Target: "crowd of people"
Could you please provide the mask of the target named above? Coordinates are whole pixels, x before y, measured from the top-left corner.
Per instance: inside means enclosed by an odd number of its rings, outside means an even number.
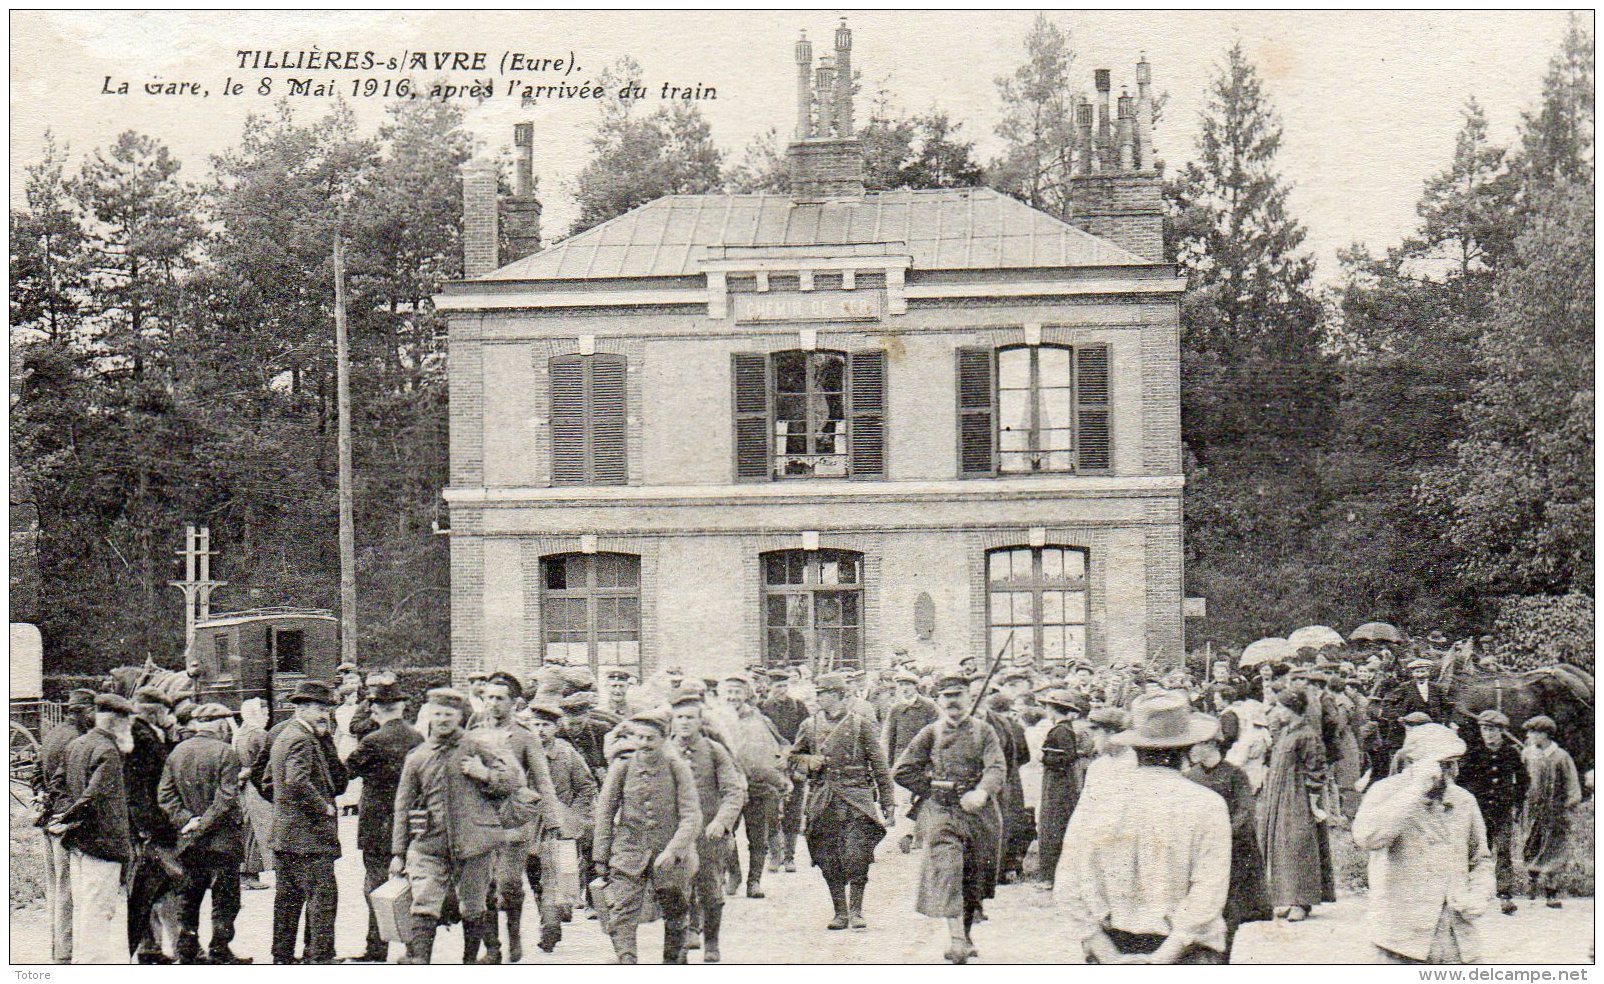
[[[643,681],[622,667],[602,674],[553,660],[522,681],[511,672],[473,673],[464,687],[407,694],[393,673],[342,666],[338,681],[299,683],[276,722],[260,698],[234,709],[142,687],[131,696],[73,690],[63,722],[44,737],[37,804],[47,852],[53,959],[72,963],[246,963],[231,947],[242,897],[272,871],[274,963],[387,962],[392,941],[406,946],[401,963],[432,963],[440,926],[461,922],[464,963],[521,962],[525,901],[535,903],[540,950],[554,953],[569,926],[595,919],[622,964],[638,962],[640,925],[663,921],[663,962],[718,961],[726,897],[763,898],[765,873],[797,871],[799,840],[829,891],[826,931],[863,930],[876,849],[904,814],[916,822],[895,849],[921,855],[914,911],[945,923],[951,963],[978,958],[974,931],[998,885],[1036,877],[1089,961],[1101,963],[1224,963],[1240,925],[1259,919],[1303,920],[1337,898],[1332,839],[1346,837],[1369,856],[1369,899],[1376,953],[1387,960],[1457,962],[1477,959],[1475,921],[1493,901],[1512,914],[1519,881],[1553,908],[1582,782],[1552,719],[1539,715],[1514,725],[1496,708],[1462,723],[1435,679],[1443,652],[1435,635],[1417,645],[1303,652],[1242,670],[1222,659],[1199,672],[965,658],[955,670],[920,668],[898,652],[879,673],[761,667],[699,680],[672,666]],[[364,949],[342,958],[334,952],[340,817],[354,811],[370,909]],[[1042,779],[1031,804],[1021,774],[1036,749]],[[201,947],[200,910],[210,896],[210,935]]]

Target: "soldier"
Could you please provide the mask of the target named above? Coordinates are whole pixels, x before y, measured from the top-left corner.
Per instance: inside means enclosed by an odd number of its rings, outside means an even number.
[[[827,929],[865,928],[862,908],[873,851],[894,819],[894,788],[883,748],[873,722],[848,708],[848,682],[842,675],[826,674],[815,682],[819,711],[805,723],[792,750],[792,759],[800,764],[808,776],[809,788],[805,811],[809,855],[826,880],[835,914]]]
[[[482,939],[494,930],[485,905],[494,880],[497,848],[503,833],[499,804],[524,784],[518,768],[489,735],[466,733],[464,726],[471,712],[467,696],[456,690],[441,688],[428,691],[428,702],[433,708],[425,741],[406,756],[397,790],[392,834],[390,874],[406,874],[412,889],[413,934],[403,964],[430,964],[436,932],[447,892],[454,892],[462,915],[465,941]]]
[[[339,701],[327,684],[309,679],[300,683],[288,700],[295,706],[294,717],[276,728],[268,763],[274,795],[270,846],[274,852],[276,877],[273,913],[272,955],[275,964],[295,964],[295,941],[304,908],[306,920],[304,963],[331,963],[334,959],[335,914],[339,903],[333,863],[340,855],[336,798],[347,784],[346,771],[331,747],[332,711]]]
[[[178,832],[178,851],[186,872],[180,890],[178,956],[180,963],[249,964],[252,960],[235,956],[230,947],[241,902],[240,867],[244,849],[243,818],[239,797],[241,766],[230,740],[233,712],[218,702],[197,707],[189,719],[194,735],[178,744],[167,759],[158,790],[158,802]],[[202,898],[211,892],[211,935],[206,958],[201,960],[198,927]]]
[[[622,668],[616,667],[608,670],[605,677],[606,682],[607,700],[606,711],[619,719],[627,718],[638,709],[630,698],[629,690],[634,681],[633,674]]]
[[[746,830],[748,868],[746,882],[747,898],[764,898],[761,881],[768,852],[768,838],[780,804],[791,791],[791,783],[785,772],[787,744],[772,723],[752,702],[752,681],[745,673],[732,673],[722,681],[723,705],[714,716],[714,724],[725,737],[729,748],[747,778],[747,795],[741,818]],[[728,853],[729,893],[734,895],[740,888],[740,862],[737,850]]]
[[[70,692],[63,720],[47,732],[42,741],[35,781],[36,825],[44,831],[46,851],[46,896],[51,928],[52,961],[63,964],[72,963],[72,900],[67,852],[61,837],[50,832],[65,803],[65,781],[66,749],[71,742],[95,727],[94,710],[95,692],[85,689],[75,689]]]
[[[895,674],[896,701],[887,708],[882,736],[888,762],[895,762],[917,734],[940,715],[936,704],[919,692],[919,676],[903,669]],[[903,853],[908,853],[921,843],[917,831],[902,836],[899,846]]]
[[[591,845],[594,827],[594,804],[597,786],[588,765],[571,744],[556,735],[562,712],[556,705],[536,702],[529,705],[530,719],[528,727],[543,749],[552,786],[553,802],[548,803],[548,812],[557,836],[574,840],[579,869],[580,890],[587,889],[591,875]],[[544,952],[551,953],[562,937],[562,922],[567,918],[566,907],[556,904],[560,887],[545,876],[538,844],[531,843],[524,873],[537,900],[541,924],[539,946]]]
[[[691,768],[697,786],[701,815],[707,821],[697,838],[697,872],[693,880],[692,919],[700,917],[703,963],[717,963],[721,960],[719,936],[724,902],[719,873],[726,865],[724,855],[733,849],[732,834],[734,825],[739,821],[747,793],[747,780],[731,755],[722,745],[703,735],[704,700],[699,693],[685,691],[671,698],[673,744]]]
[[[770,843],[768,871],[783,869],[788,872],[795,872],[795,846],[801,830],[803,806],[806,794],[805,778],[793,771],[789,774],[793,785],[779,809]],[[809,712],[806,704],[791,694],[791,673],[783,669],[775,669],[768,672],[770,683],[768,698],[758,707],[773,724],[787,747],[794,743]]]
[[[1511,847],[1519,810],[1525,799],[1528,777],[1520,746],[1508,736],[1509,719],[1500,711],[1489,707],[1476,716],[1481,742],[1472,743],[1461,764],[1459,784],[1474,796],[1482,812],[1488,841],[1493,855],[1496,887],[1502,912],[1508,916],[1518,909],[1512,898],[1514,887]]]
[[[71,742],[66,749],[61,813],[48,831],[59,837],[67,850],[73,907],[73,963],[78,964],[114,964],[127,960],[127,923],[117,917],[122,897],[123,867],[134,859],[123,760],[134,748],[131,730],[132,704],[117,694],[101,694],[95,698],[95,727]]]
[[[991,724],[971,713],[970,681],[964,677],[950,674],[937,681],[937,701],[942,717],[919,732],[896,763],[895,780],[914,794],[919,825],[929,846],[921,866],[916,912],[946,920],[951,943],[945,955],[951,963],[962,964],[979,955],[969,934],[984,899],[994,895],[1002,847],[1002,819],[997,801],[1006,781],[1006,764],[1002,743]]]
[[[406,695],[394,682],[381,681],[369,687],[370,716],[375,728],[368,729],[347,761],[348,772],[363,782],[358,821],[357,840],[364,862],[364,893],[369,895],[387,880],[391,849],[396,791],[406,756],[423,741],[422,735],[405,721]],[[373,909],[370,903],[365,952],[354,960],[364,962],[385,962],[388,958],[388,945],[381,937]]]
[[[563,721],[557,735],[569,742],[580,754],[588,764],[599,783],[607,772],[606,737],[613,726],[595,718],[592,714],[595,702],[595,694],[581,691],[562,698],[559,705],[563,713]],[[538,699],[546,699],[543,693]]]
[[[696,839],[703,831],[696,780],[690,767],[680,755],[665,751],[663,745],[671,720],[664,711],[647,711],[632,715],[624,747],[609,767],[596,810],[595,861],[607,874],[609,905],[608,929],[620,964],[637,964],[637,934],[646,891],[652,891],[665,920],[663,963],[682,963],[686,913],[696,864]]]
[[[123,760],[135,857],[129,890],[127,912],[129,945],[140,964],[167,964],[173,961],[163,953],[164,928],[176,940],[178,933],[176,910],[170,901],[179,884],[178,869],[172,854],[177,833],[157,803],[157,792],[166,759],[171,749],[166,732],[173,726],[172,701],[161,689],[141,686],[134,694],[133,751]]]

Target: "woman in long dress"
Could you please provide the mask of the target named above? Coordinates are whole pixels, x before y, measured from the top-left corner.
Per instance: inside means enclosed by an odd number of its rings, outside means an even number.
[[[1327,766],[1323,742],[1305,717],[1309,700],[1302,690],[1288,689],[1277,695],[1277,705],[1271,712],[1272,722],[1279,725],[1259,803],[1257,831],[1264,855],[1264,868],[1269,896],[1276,915],[1296,922],[1306,917],[1313,906],[1326,899],[1321,859],[1323,810],[1318,805],[1325,785]]]
[[[1535,900],[1540,889],[1546,894],[1548,908],[1559,908],[1557,875],[1569,852],[1571,811],[1582,801],[1577,769],[1571,756],[1553,740],[1555,722],[1544,714],[1524,722],[1528,745],[1522,756],[1528,770],[1529,784],[1523,819],[1524,838],[1522,856],[1531,877],[1530,897]]]
[[[1225,800],[1231,821],[1231,863],[1228,893],[1223,913],[1226,924],[1226,953],[1230,952],[1231,943],[1238,928],[1244,922],[1266,920],[1272,917],[1265,886],[1263,862],[1255,834],[1255,801],[1250,782],[1243,770],[1225,760],[1220,747],[1221,737],[1193,746],[1190,755],[1192,766],[1186,773],[1187,777],[1214,791]]]

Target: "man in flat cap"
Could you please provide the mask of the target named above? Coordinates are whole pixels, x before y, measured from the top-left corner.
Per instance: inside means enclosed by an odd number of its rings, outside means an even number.
[[[951,940],[946,959],[959,965],[978,955],[969,933],[983,900],[993,896],[1000,869],[1003,831],[998,800],[1007,777],[1003,746],[993,726],[974,713],[969,681],[960,675],[947,675],[937,681],[937,702],[942,716],[920,731],[898,759],[894,771],[896,782],[914,793],[918,822],[928,849],[922,861],[915,910],[924,915],[945,920]]]
[[[895,809],[894,786],[877,729],[867,717],[848,709],[849,682],[842,675],[826,674],[815,681],[819,711],[804,724],[790,756],[807,772],[809,788],[805,811],[809,855],[825,879],[835,911],[827,929],[866,928],[862,910],[874,849],[893,822]]]
[[[131,727],[135,748],[123,760],[135,857],[129,890],[127,918],[130,950],[141,964],[171,964],[171,958],[163,953],[163,937],[169,934],[176,940],[179,930],[174,893],[179,885],[173,853],[177,833],[157,802],[157,792],[165,762],[171,750],[167,735],[173,726],[172,699],[158,687],[140,687],[133,696],[134,717]]]
[[[94,702],[94,727],[69,743],[65,756],[61,811],[47,831],[60,838],[68,853],[68,866],[73,905],[73,936],[72,961],[76,964],[113,964],[127,962],[127,924],[120,911],[123,901],[123,867],[134,860],[123,758],[133,750],[131,727],[133,707],[127,699],[110,693],[97,696]]]
[[[645,711],[630,717],[624,738],[628,752],[619,754],[610,765],[596,807],[595,862],[608,878],[608,929],[620,964],[636,964],[638,928],[646,892],[652,892],[665,921],[663,963],[685,962],[684,939],[687,912],[696,865],[696,839],[704,832],[696,778],[682,756],[663,749],[671,719],[667,711]]]
[[[405,759],[410,752],[423,742],[423,736],[406,721],[407,695],[397,684],[390,680],[381,680],[368,686],[370,714],[375,727],[362,737],[346,763],[350,776],[363,779],[358,819],[357,842],[364,864],[364,894],[369,895],[387,881],[391,852],[396,793]],[[389,946],[380,933],[373,907],[369,904],[365,951],[355,961],[383,963],[388,959]]]
[[[786,772],[786,753],[788,745],[773,724],[753,703],[752,681],[746,673],[730,673],[721,682],[722,705],[713,716],[713,724],[727,740],[730,750],[747,779],[747,794],[741,817],[746,833],[748,867],[746,881],[746,895],[750,898],[764,898],[761,882],[768,853],[768,839],[781,804],[793,787]],[[733,895],[740,887],[740,863],[738,850],[728,855],[729,891]]]
[[[594,810],[597,784],[588,765],[570,743],[558,736],[558,727],[563,713],[557,705],[538,701],[529,705],[528,728],[543,750],[552,787],[553,800],[547,804],[551,827],[547,835],[574,840],[580,891],[586,890],[592,877],[591,847],[594,830]],[[539,906],[541,933],[538,945],[544,952],[551,953],[562,938],[562,923],[569,913],[555,900],[565,897],[554,872],[549,874],[544,870],[540,844],[532,842],[525,868],[525,876]]]
[[[747,779],[733,757],[723,746],[703,735],[704,698],[691,690],[670,697],[672,712],[671,742],[690,766],[696,782],[701,813],[705,824],[697,839],[698,868],[693,882],[692,923],[699,921],[704,964],[720,962],[720,932],[725,895],[719,874],[726,866],[725,854],[734,849],[733,828],[740,818],[747,793]]]
[[[1545,714],[1525,720],[1522,726],[1527,742],[1524,757],[1530,779],[1524,815],[1525,838],[1522,853],[1530,878],[1530,897],[1535,900],[1540,889],[1545,893],[1547,908],[1560,908],[1557,880],[1559,871],[1569,853],[1572,830],[1571,812],[1582,800],[1577,769],[1570,754],[1555,741],[1556,722]]]
[[[770,842],[768,870],[773,871],[781,867],[788,872],[795,872],[795,848],[802,826],[803,807],[806,795],[806,777],[792,768],[789,773],[793,787],[779,807]],[[791,692],[792,672],[779,668],[768,671],[770,683],[767,699],[760,703],[759,709],[773,724],[787,748],[795,742],[803,723],[810,714],[806,704]]]
[[[85,689],[75,689],[70,692],[62,721],[47,731],[43,737],[34,782],[36,825],[44,831],[46,854],[46,896],[51,928],[52,961],[63,964],[72,962],[72,905],[67,853],[61,838],[49,831],[64,807],[66,750],[71,742],[95,727],[94,710],[95,692]]]
[[[158,803],[178,832],[178,852],[186,874],[180,887],[178,956],[180,963],[239,964],[251,961],[234,955],[230,947],[241,902],[240,869],[244,849],[243,816],[239,798],[241,765],[232,745],[232,711],[218,702],[198,706],[189,717],[193,736],[179,743],[168,756],[158,790]],[[199,923],[201,903],[209,891],[211,898],[211,935],[205,959],[200,954]]]
[[[1509,737],[1509,718],[1496,708],[1487,708],[1476,715],[1478,741],[1471,741],[1460,766],[1458,783],[1474,797],[1481,810],[1494,863],[1496,886],[1502,912],[1507,915],[1518,910],[1513,896],[1512,842],[1520,808],[1525,800],[1528,778],[1519,742]]]
[[[331,963],[334,959],[335,918],[338,901],[334,864],[341,852],[337,826],[337,798],[347,784],[346,770],[332,750],[332,711],[339,699],[325,682],[303,680],[289,698],[295,714],[279,728],[272,745],[268,762],[273,792],[273,817],[270,844],[276,860],[272,952],[274,964],[294,964],[297,932],[304,910],[306,923],[304,963]]]
[[[466,695],[456,689],[438,688],[428,692],[428,702],[433,708],[424,742],[406,756],[397,790],[391,842],[391,875],[405,874],[412,889],[413,934],[404,963],[430,964],[438,925],[447,894],[454,891],[464,925],[465,960],[477,955],[466,942],[485,939],[492,927],[486,905],[493,882],[497,848],[504,839],[500,805],[524,784],[517,765],[489,737],[469,734],[464,728],[472,710]]]
[[[1367,790],[1351,829],[1356,845],[1370,853],[1369,868],[1371,938],[1383,961],[1395,963],[1473,963],[1481,958],[1475,922],[1485,911],[1495,891],[1495,879],[1482,816],[1475,798],[1454,782],[1459,761],[1467,749],[1464,741],[1442,724],[1424,724],[1411,731],[1407,741],[1408,767],[1400,774],[1383,779]]]
[[[606,723],[593,715],[597,695],[587,691],[580,691],[561,698],[558,704],[563,714],[563,721],[557,735],[569,742],[587,762],[599,784],[607,771],[606,739],[614,725]],[[536,699],[548,699],[543,695]]]
[[[1064,832],[1080,798],[1081,786],[1091,749],[1089,740],[1084,739],[1076,725],[1091,709],[1087,697],[1065,689],[1055,688],[1046,691],[1037,699],[1047,711],[1051,724],[1041,746],[1042,770],[1039,809],[1039,871],[1050,889],[1061,853]]]
[[[1433,721],[1443,721],[1447,719],[1448,708],[1446,695],[1433,679],[1438,667],[1436,662],[1423,656],[1416,656],[1405,665],[1410,679],[1396,687],[1389,698],[1388,703],[1399,717],[1414,711],[1420,711],[1429,715]]]
[[[940,716],[935,702],[919,693],[919,675],[907,670],[900,670],[895,675],[896,701],[888,707],[882,731],[882,738],[888,762],[895,762],[917,734]],[[900,844],[903,853],[907,853],[922,843],[916,831],[902,836]]]

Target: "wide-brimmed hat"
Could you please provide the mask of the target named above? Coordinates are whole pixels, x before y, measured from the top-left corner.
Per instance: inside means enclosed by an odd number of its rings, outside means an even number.
[[[1218,724],[1211,716],[1193,714],[1189,702],[1183,694],[1171,691],[1162,691],[1137,697],[1132,706],[1132,727],[1113,736],[1110,741],[1134,748],[1176,748],[1187,747],[1209,739],[1217,732]]]
[[[293,704],[310,703],[318,703],[331,707],[339,705],[341,701],[335,694],[328,684],[317,680],[302,680],[286,700]]]

